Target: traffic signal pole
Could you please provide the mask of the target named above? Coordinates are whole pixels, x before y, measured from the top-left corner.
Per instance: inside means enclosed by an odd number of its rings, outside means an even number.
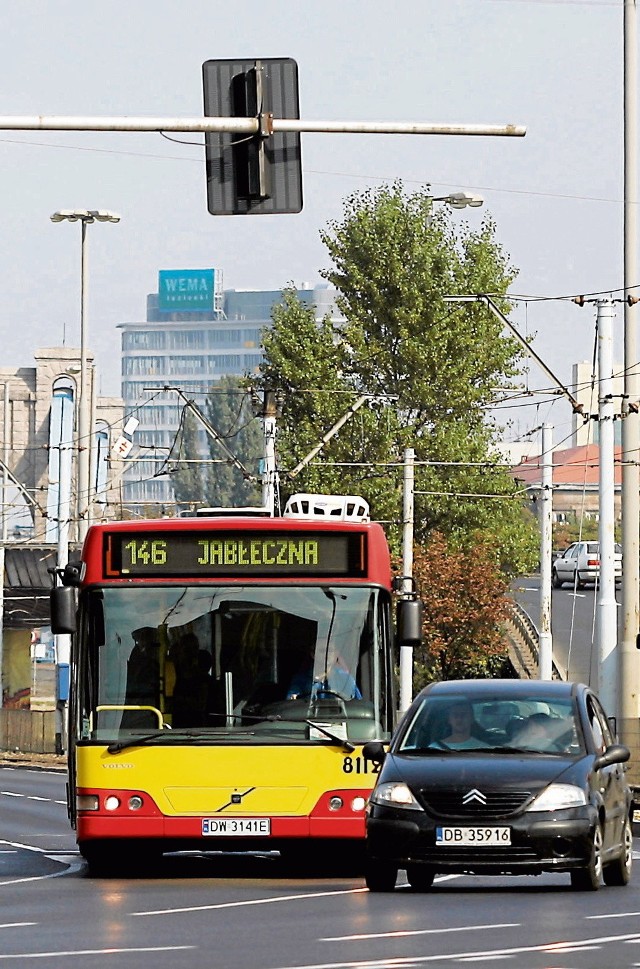
[[[261,134],[261,121],[257,118],[202,117],[188,118],[164,117],[91,116],[37,116],[0,116],[0,130],[105,131],[140,132],[226,132],[250,135]],[[269,134],[293,132],[378,134],[405,134],[428,135],[523,137],[526,133],[526,126],[513,124],[453,124],[410,122],[338,121],[306,121],[299,119],[280,119],[268,117]]]

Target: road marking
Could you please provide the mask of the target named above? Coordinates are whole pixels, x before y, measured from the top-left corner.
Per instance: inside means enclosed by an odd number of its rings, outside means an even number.
[[[509,957],[524,953],[539,953],[560,954],[565,952],[588,951],[606,944],[618,942],[640,942],[640,932],[616,936],[600,937],[568,942],[559,942],[499,949],[466,951],[445,954],[441,953],[433,955],[352,961],[342,961],[318,964],[302,964],[295,966],[287,966],[286,969],[391,969],[435,962],[443,963],[456,960],[477,961]]]
[[[42,875],[0,881],[0,888],[11,885],[59,877],[66,875],[75,873],[83,868],[83,863],[76,860],[76,864],[64,862],[68,867],[60,871]],[[15,853],[19,849],[35,852],[50,857],[55,861],[61,860],[67,857],[65,853],[54,851],[20,843],[4,841],[0,840],[0,844],[5,844],[10,846],[9,850],[5,851],[1,849],[2,853]]]
[[[335,942],[338,941],[359,941],[382,938],[401,938],[412,936],[435,934],[441,934],[466,931],[503,928],[510,927],[519,927],[522,923],[494,923],[496,924],[478,925],[468,925],[446,928],[418,930],[403,930],[384,933],[361,934],[335,937],[328,937],[320,938],[319,941]]]
[[[115,948],[110,948],[90,950],[79,950],[57,951],[12,954],[8,955],[0,955],[0,960],[9,959],[24,959],[47,958],[63,957],[67,958],[75,956],[100,955],[108,955],[138,953],[180,951],[193,949],[198,947],[191,945],[182,945],[178,946],[150,947]]]
[[[38,796],[6,791],[0,791],[0,796],[19,798],[23,798],[28,800],[66,805],[66,800],[59,800]]]
[[[369,893],[367,888],[310,893],[306,893],[297,895],[281,896],[215,904],[180,908],[132,912],[132,916],[151,916],[183,913],[199,911],[208,911],[231,908],[300,900],[304,899],[330,897],[352,894]]]
[[[603,914],[593,915],[589,916],[585,916],[585,920],[605,919],[618,918],[622,918],[635,917],[640,915],[640,912],[615,912],[617,913]]]
[[[10,923],[0,924],[0,929],[19,927],[27,927],[34,926],[38,924],[37,922],[18,922],[16,923]]]
[[[20,843],[15,842],[11,842],[4,840],[0,840],[0,844],[8,845],[10,847],[16,849],[21,849],[33,851],[33,852],[45,854],[47,850],[37,847]]]

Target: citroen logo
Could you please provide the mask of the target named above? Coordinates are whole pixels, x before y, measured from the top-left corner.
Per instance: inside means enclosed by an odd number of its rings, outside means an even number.
[[[462,801],[463,805],[468,805],[475,801],[481,805],[486,805],[487,799],[483,793],[477,789],[472,789],[463,796]]]

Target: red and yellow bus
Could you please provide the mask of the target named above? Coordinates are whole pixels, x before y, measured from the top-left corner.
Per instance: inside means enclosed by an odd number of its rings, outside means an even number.
[[[364,843],[364,809],[377,767],[362,756],[363,742],[388,739],[395,717],[391,566],[388,545],[381,525],[369,521],[291,516],[276,518],[249,514],[97,524],[89,528],[80,562],[67,566],[52,593],[53,632],[72,632],[69,738],[69,812],[81,852],[92,869],[148,860],[170,851],[277,850],[304,857],[305,848],[321,845],[324,858]]]

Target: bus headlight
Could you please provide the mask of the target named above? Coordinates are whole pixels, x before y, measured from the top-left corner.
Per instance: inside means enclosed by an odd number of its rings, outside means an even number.
[[[343,802],[342,798],[336,795],[331,797],[329,801],[329,809],[332,811],[339,811],[343,806]]]
[[[357,796],[353,798],[351,803],[351,807],[354,812],[362,812],[366,805],[366,799],[361,796]]]
[[[143,804],[143,799],[138,795],[134,795],[129,798],[128,804],[129,810],[136,811],[142,808]]]
[[[104,804],[105,810],[110,811],[116,811],[120,806],[120,799],[115,795],[110,795],[105,798]]]

